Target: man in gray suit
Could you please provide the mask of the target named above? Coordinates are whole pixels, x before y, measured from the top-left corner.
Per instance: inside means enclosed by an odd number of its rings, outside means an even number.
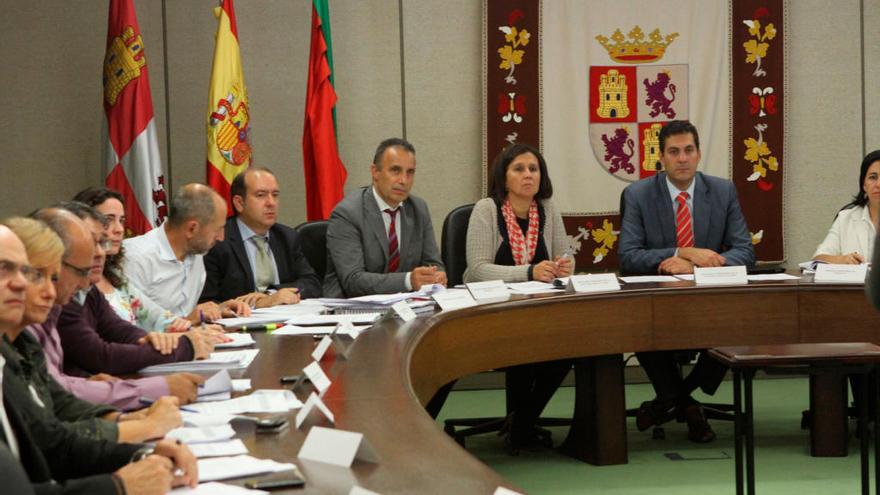
[[[446,277],[435,238],[427,203],[410,193],[414,180],[416,162],[414,147],[404,139],[392,138],[384,141],[378,146],[371,167],[372,185],[356,190],[345,197],[331,213],[327,230],[328,261],[323,290],[324,297],[351,297],[418,290],[422,285],[435,283],[446,284]]]
[[[659,137],[660,159],[664,172],[630,185],[624,190],[622,198],[622,221],[618,250],[621,272],[651,274],[661,273],[676,274],[693,273],[694,267],[753,265],[755,257],[750,235],[738,201],[734,185],[729,181],[697,172],[700,156],[698,132],[689,121],[672,121],[662,128]],[[714,393],[727,370],[703,353],[691,373],[684,379],[679,372],[676,351],[636,353],[655,389],[658,398],[642,405],[637,416],[637,426],[642,431],[675,415],[687,421],[691,441],[708,442],[714,439],[715,435],[705,418],[703,408],[689,395],[698,387],[708,394]]]

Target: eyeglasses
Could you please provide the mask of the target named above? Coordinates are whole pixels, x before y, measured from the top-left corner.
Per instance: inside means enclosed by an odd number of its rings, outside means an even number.
[[[67,268],[73,271],[78,277],[83,278],[89,277],[90,273],[91,267],[83,268],[78,267],[63,260],[61,261],[62,265]]]
[[[0,260],[0,280],[5,281],[13,277],[19,272],[28,283],[34,283],[41,282],[44,278],[44,273],[29,265],[22,265],[6,260]]]

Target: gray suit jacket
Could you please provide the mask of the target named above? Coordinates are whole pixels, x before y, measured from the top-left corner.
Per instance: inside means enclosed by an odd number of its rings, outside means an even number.
[[[400,248],[400,263],[398,272],[385,273],[389,257],[387,236],[381,213],[370,186],[351,192],[335,207],[329,219],[327,231],[327,269],[323,286],[324,297],[353,297],[371,294],[395,293],[406,290],[405,281],[406,273],[419,266],[435,265],[443,270],[427,204],[421,199],[412,195],[401,204],[398,220],[401,229],[403,242]]]
[[[656,273],[659,265],[663,260],[674,255],[676,248],[676,231],[673,205],[668,190],[665,173],[660,173],[652,177],[631,184],[624,190],[621,205],[623,216],[618,247],[621,273]],[[695,177],[693,205],[695,247],[711,249],[725,257],[727,265],[752,265],[756,261],[750,234],[738,202],[736,190],[732,182],[698,172]]]

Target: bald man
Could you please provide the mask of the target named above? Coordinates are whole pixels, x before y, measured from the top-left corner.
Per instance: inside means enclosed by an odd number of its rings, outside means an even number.
[[[217,242],[224,239],[227,207],[225,201],[214,191],[205,185],[194,183],[181,187],[175,194],[171,202],[169,216],[163,225],[140,236],[125,240],[124,272],[128,280],[155,302],[173,314],[185,316],[198,325],[203,319],[215,320],[225,316],[250,316],[250,307],[241,301],[229,300],[219,304],[212,302],[197,304],[207,277],[203,257]]]

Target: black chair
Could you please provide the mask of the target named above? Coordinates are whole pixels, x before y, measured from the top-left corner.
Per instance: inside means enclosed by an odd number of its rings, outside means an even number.
[[[305,222],[295,227],[295,230],[299,233],[301,249],[309,263],[315,271],[321,281],[323,281],[326,270],[327,262],[326,235],[328,222],[325,220],[315,220],[317,221]]]
[[[474,205],[470,204],[456,208],[447,215],[443,225],[441,237],[441,257],[445,265],[448,283],[450,287],[463,283],[463,274],[467,266],[466,253],[466,239],[470,216]],[[506,402],[507,408],[505,417],[455,418],[444,421],[444,431],[455,439],[464,448],[466,437],[492,432],[506,433],[510,420],[510,393],[507,389]],[[425,408],[435,418],[455,382],[443,386]],[[571,420],[563,418],[540,418],[537,423],[542,426],[571,426]],[[539,428],[540,435],[550,443],[550,431]],[[509,453],[516,454],[516,451],[511,449]]]
[[[732,404],[705,403],[701,403],[707,419],[734,421],[734,408]],[[675,419],[679,422],[683,422],[683,418],[678,417],[674,414],[671,414],[661,419],[661,424],[655,426],[652,430],[652,437],[656,439],[661,439],[665,438],[665,430],[661,425],[672,420]],[[683,374],[683,367],[690,363],[696,355],[696,351],[682,351],[676,354],[676,360],[678,365],[679,374]],[[624,194],[621,192],[619,203],[619,211],[622,225],[625,209]],[[626,410],[626,417],[636,417],[640,408],[632,408]],[[621,271],[621,276],[626,274]]]

